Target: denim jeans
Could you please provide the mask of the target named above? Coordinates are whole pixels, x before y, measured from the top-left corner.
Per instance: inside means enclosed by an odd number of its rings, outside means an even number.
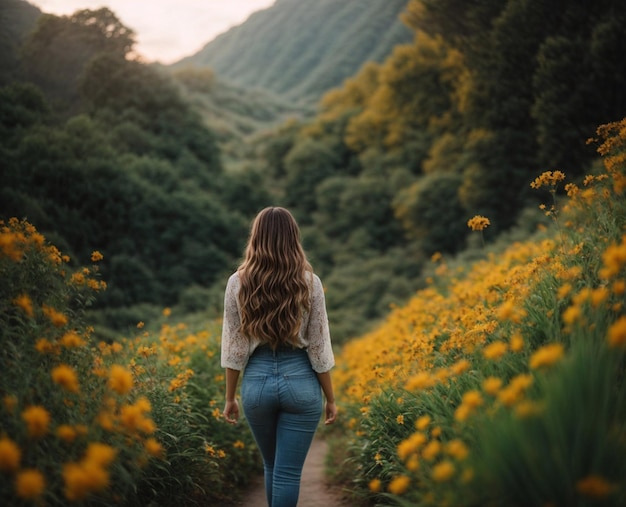
[[[296,507],[298,499],[303,465],[322,414],[322,393],[316,374],[312,368],[305,349],[280,349],[274,352],[268,346],[261,346],[252,354],[244,371],[241,388],[242,405],[244,413],[263,458],[266,495],[269,507]]]

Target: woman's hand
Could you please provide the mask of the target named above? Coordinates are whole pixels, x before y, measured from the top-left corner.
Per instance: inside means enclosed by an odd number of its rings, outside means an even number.
[[[336,420],[337,414],[337,408],[335,402],[328,402],[327,400],[325,410],[326,417],[325,422],[326,425],[332,424]]]
[[[229,402],[227,399],[223,413],[226,421],[231,424],[236,424],[238,420],[239,416],[239,407],[236,399]]]

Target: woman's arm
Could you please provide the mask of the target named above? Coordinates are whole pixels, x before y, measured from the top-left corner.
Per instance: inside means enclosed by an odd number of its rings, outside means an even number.
[[[320,384],[326,398],[325,415],[325,424],[332,424],[336,420],[337,414],[337,409],[335,401],[330,371],[317,374]]]
[[[229,368],[226,368],[226,402],[223,414],[227,422],[231,424],[235,424],[239,417],[239,407],[236,398],[236,389],[240,371]]]

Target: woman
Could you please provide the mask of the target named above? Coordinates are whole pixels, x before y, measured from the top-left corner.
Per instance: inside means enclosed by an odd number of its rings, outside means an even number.
[[[279,207],[270,207],[261,211],[253,222],[243,262],[228,281],[225,293],[221,354],[221,364],[226,370],[226,402],[223,414],[229,423],[237,423],[239,408],[235,395],[240,372],[244,370],[241,389],[243,411],[263,457],[267,500],[270,507],[292,507],[297,505],[303,465],[322,414],[322,390],[326,398],[325,424],[332,424],[337,416],[330,371],[334,363],[323,289],[320,279],[314,274],[301,245],[298,225],[289,211]]]

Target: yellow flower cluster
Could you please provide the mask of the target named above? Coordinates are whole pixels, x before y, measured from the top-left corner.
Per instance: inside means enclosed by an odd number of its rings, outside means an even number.
[[[565,174],[560,171],[546,171],[538,177],[530,184],[531,188],[536,189],[540,188],[543,186],[554,188],[557,184],[565,179]]]
[[[481,231],[490,225],[490,220],[484,216],[476,215],[467,222],[469,228],[474,231]]]
[[[20,327],[11,330],[18,338],[15,342],[20,354],[13,354],[10,360],[18,377],[20,367],[28,368],[28,376],[34,383],[30,385],[4,377],[1,383],[3,429],[0,433],[0,472],[6,480],[3,492],[11,495],[3,501],[19,503],[18,499],[27,500],[43,505],[53,496],[61,502],[83,501],[93,493],[105,493],[110,485],[109,469],[117,459],[125,460],[124,467],[152,458],[162,458],[165,453],[161,444],[153,436],[157,426],[150,417],[151,405],[145,397],[136,397],[132,403],[124,397],[131,396],[135,384],[132,372],[120,364],[109,365],[112,356],[121,352],[122,346],[117,343],[93,345],[90,328],[76,328],[70,314],[55,305],[63,298],[42,298],[41,291],[28,292],[25,285],[14,289],[1,304],[14,306]],[[27,273],[45,273],[57,286],[46,288],[75,294],[103,289],[105,285],[91,277],[95,270],[85,268],[72,274],[59,264],[70,261],[55,248],[46,245],[43,237],[27,222],[12,219],[6,225],[0,221],[0,262],[3,269]],[[91,261],[98,262],[103,258],[99,252],[93,252]],[[73,459],[82,448],[84,455],[78,460]],[[23,367],[16,359],[27,361]]]
[[[65,497],[70,501],[80,501],[85,499],[89,494],[103,490],[109,485],[109,475],[108,468],[115,458],[116,454],[116,450],[105,444],[93,442],[88,446],[84,456],[80,461],[67,463],[63,467],[63,477],[65,485]]]
[[[509,411],[518,418],[539,417],[544,413],[544,403],[529,396],[536,377],[549,374],[567,355],[566,341],[559,338],[576,326],[585,326],[590,332],[598,325],[593,316],[601,309],[613,319],[608,326],[606,340],[610,347],[626,349],[626,318],[623,314],[626,289],[626,233],[617,243],[601,238],[598,243],[604,246],[598,286],[592,287],[585,269],[589,245],[570,221],[565,226],[572,228],[571,238],[555,234],[552,239],[517,242],[498,255],[487,253],[486,260],[474,262],[469,268],[448,266],[441,256],[433,256],[432,276],[424,276],[430,285],[417,292],[405,306],[393,308],[384,322],[371,332],[346,344],[338,358],[334,378],[344,402],[358,407],[366,428],[374,416],[369,403],[384,390],[436,392],[437,399],[461,399],[453,409],[455,419],[444,440],[428,429],[432,422],[428,416],[418,417],[414,432],[397,445],[397,454],[409,473],[395,477],[386,486],[392,494],[404,494],[414,483],[425,489],[424,480],[440,483],[471,480],[473,471],[462,463],[470,454],[470,448],[452,433],[470,425],[475,414],[489,415],[497,410]],[[587,178],[583,190],[568,184],[567,217],[588,216],[592,207],[598,215],[604,204],[626,190],[624,145],[605,147],[607,154],[613,150],[614,158],[604,162],[608,173]],[[588,477],[578,482],[576,488],[581,494],[594,498],[603,498],[615,487],[600,477]],[[530,183],[533,188],[549,187],[552,193],[566,175],[560,171],[547,171]],[[551,342],[535,348],[536,333],[532,329],[538,319],[556,328]],[[509,360],[523,366],[509,379],[487,374],[495,361],[494,371],[506,371]],[[468,373],[478,380],[478,388],[459,393],[459,377]],[[540,317],[528,313],[530,296],[545,298],[540,306],[548,313]],[[470,228],[481,232],[489,223],[488,219],[478,216],[467,222]],[[555,293],[536,296],[533,291],[540,281],[545,285],[549,280]],[[367,431],[361,431],[358,416],[349,424],[357,439],[368,439]],[[381,491],[387,478],[382,477],[369,480],[369,490],[375,493]],[[387,421],[404,425],[409,414],[387,414]],[[619,127],[626,140],[625,119]]]
[[[20,221],[15,218],[11,218],[6,225],[4,221],[0,221],[0,257],[3,256],[15,262],[21,262],[24,254],[28,248],[34,248],[45,252],[56,263],[60,263],[61,258],[56,248],[45,246],[45,240],[43,236],[36,231],[35,227],[25,221]]]

